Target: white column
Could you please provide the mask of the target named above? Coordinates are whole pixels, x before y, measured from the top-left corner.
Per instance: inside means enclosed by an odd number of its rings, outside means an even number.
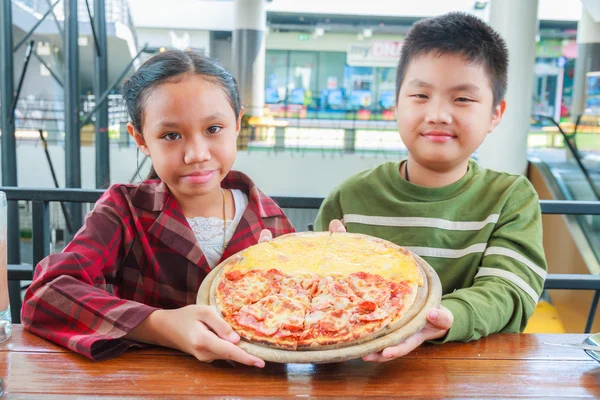
[[[486,139],[479,150],[479,162],[483,167],[506,172],[524,174],[527,168],[527,140],[530,124],[532,88],[534,72],[538,7],[538,0],[492,0],[490,6],[490,25],[505,39],[509,52],[508,87],[506,95],[507,107],[502,122]]]
[[[600,22],[595,21],[590,13],[586,8],[586,2],[582,8],[582,15],[578,24],[577,39],[578,45],[574,79],[573,92],[572,119],[574,121],[584,112],[586,99],[586,73],[600,70]]]
[[[246,114],[254,116],[263,116],[265,80],[266,4],[265,0],[235,0],[233,41],[232,46],[232,71],[239,84],[242,103],[246,108]]]

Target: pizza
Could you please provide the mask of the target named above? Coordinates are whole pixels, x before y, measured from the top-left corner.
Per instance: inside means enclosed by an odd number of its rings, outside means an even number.
[[[305,232],[285,235],[270,241],[247,248],[223,262],[211,286],[211,304],[215,305],[223,317],[241,337],[251,342],[286,350],[321,350],[339,348],[369,341],[395,330],[405,324],[418,310],[426,297],[427,284],[420,266],[410,252],[388,241],[362,234],[319,232]]]

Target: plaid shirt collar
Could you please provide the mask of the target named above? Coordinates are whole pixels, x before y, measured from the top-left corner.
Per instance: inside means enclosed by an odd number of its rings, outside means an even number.
[[[149,180],[139,185],[131,195],[131,202],[134,207],[143,209],[156,214],[154,221],[147,231],[173,250],[182,255],[195,264],[199,265],[208,271],[211,271],[195,236],[186,219],[177,200],[171,194],[165,183],[159,180]],[[222,182],[222,187],[228,189],[240,189],[248,195],[248,205],[242,217],[243,224],[238,225],[238,231],[240,226],[249,226],[259,225],[264,228],[263,218],[278,217],[286,217],[282,211],[273,200],[260,191],[248,176],[238,171],[231,171]],[[240,233],[236,231],[227,248],[223,258],[244,249],[247,245],[244,241],[239,239],[240,234],[246,237],[246,233]]]
[[[223,180],[221,186],[226,189],[239,189],[248,195],[249,204],[256,208],[261,218],[266,218],[280,216],[284,215],[281,210],[273,200],[262,192],[248,176],[241,172],[231,170]],[[132,197],[132,202],[134,206],[150,211],[159,212],[176,208],[181,214],[181,210],[176,200],[171,194],[166,184],[159,180],[148,180],[139,185]]]

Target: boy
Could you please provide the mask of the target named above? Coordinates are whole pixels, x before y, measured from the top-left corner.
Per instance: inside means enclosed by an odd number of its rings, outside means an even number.
[[[507,83],[508,53],[503,39],[485,23],[473,16],[460,13],[450,13],[439,17],[423,20],[415,24],[405,39],[396,79],[396,114],[399,133],[408,150],[408,158],[400,162],[389,162],[351,177],[332,191],[322,205],[315,223],[315,230],[347,231],[367,234],[387,239],[413,251],[431,264],[441,279],[443,290],[442,305],[428,313],[428,323],[423,330],[398,345],[363,358],[368,361],[386,361],[406,354],[428,339],[438,342],[474,340],[495,332],[521,332],[533,312],[542,289],[547,269],[542,246],[541,215],[537,195],[526,177],[482,169],[469,157],[500,122],[506,106],[505,95]]]

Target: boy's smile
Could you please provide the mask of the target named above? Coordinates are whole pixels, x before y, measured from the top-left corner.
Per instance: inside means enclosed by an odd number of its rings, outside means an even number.
[[[400,136],[409,151],[409,160],[416,176],[421,175],[417,170],[446,174],[459,169],[464,174],[470,156],[481,144],[488,133],[492,131],[500,121],[504,107],[504,102],[494,107],[491,80],[482,63],[469,62],[459,55],[430,53],[418,56],[411,61],[406,70],[397,100],[396,114]]]
[[[453,133],[437,130],[431,130],[433,131],[429,131],[422,134],[423,137],[433,142],[438,143],[444,143],[456,138],[456,135],[452,134]]]

